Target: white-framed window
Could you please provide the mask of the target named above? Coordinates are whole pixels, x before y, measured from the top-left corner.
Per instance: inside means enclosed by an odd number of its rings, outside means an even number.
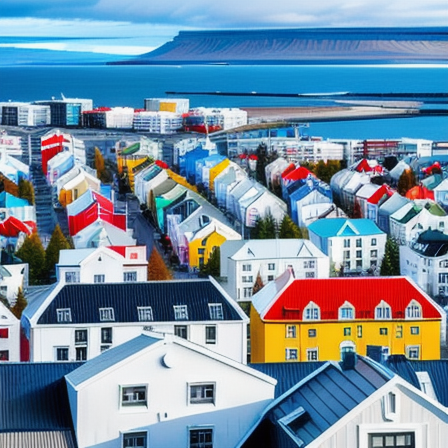
[[[294,348],[286,348],[285,351],[285,359],[288,360],[298,360],[298,349]]]
[[[267,277],[267,281],[273,281],[274,279],[274,275],[268,275]]]
[[[57,322],[60,323],[65,323],[72,322],[71,309],[69,308],[65,308],[61,309],[57,309],[56,311],[57,315]]]
[[[444,272],[438,274],[438,282],[440,283],[444,283],[444,284],[448,283],[448,273]]]
[[[251,264],[243,264],[242,267],[242,271],[245,272],[250,272],[252,269]]]
[[[313,338],[317,336],[317,330],[315,329],[308,329],[308,336],[309,338]]]
[[[108,307],[106,308],[99,308],[99,313],[100,321],[115,321],[114,310],[112,307]]]
[[[406,312],[405,315],[406,319],[411,319],[422,318],[422,308],[420,304],[415,300],[413,299],[406,308]]]
[[[75,345],[87,345],[88,341],[88,330],[86,329],[76,329],[75,332]]]
[[[87,359],[87,346],[77,346],[75,347],[76,361],[86,361]]]
[[[251,275],[247,276],[242,276],[242,282],[245,283],[253,283],[253,276]]]
[[[205,329],[205,343],[208,344],[216,344],[216,326],[212,325],[213,326],[206,326]]]
[[[134,433],[127,433],[123,434],[123,448],[147,448],[147,433],[145,432],[136,432]]]
[[[338,315],[340,320],[353,320],[355,316],[355,310],[353,305],[347,301],[339,308]]]
[[[224,316],[223,315],[223,308],[221,303],[208,303],[210,319],[215,320],[223,320]]]
[[[131,386],[121,386],[120,389],[121,402],[121,406],[147,406],[147,385],[133,385]]]
[[[410,330],[411,335],[419,335],[420,332],[420,328],[417,326],[412,326],[411,325]]]
[[[139,321],[142,322],[152,321],[154,320],[153,315],[153,311],[151,306],[144,306],[142,307],[137,307]]]
[[[309,269],[314,269],[315,267],[315,260],[307,260],[309,261],[304,261],[304,268],[306,269],[311,268]]]
[[[130,272],[124,272],[123,275],[123,281],[126,282],[136,282],[137,280],[137,273],[136,271],[132,271]]]
[[[406,346],[406,355],[408,359],[420,359],[420,345],[414,345],[410,346]]]
[[[68,271],[66,272],[65,273],[65,282],[68,283],[80,283],[80,272],[78,271]]]
[[[58,361],[69,361],[69,347],[55,347],[55,360]]]
[[[216,399],[216,383],[202,383],[198,384],[188,384],[189,390],[189,404],[214,404]]]
[[[306,350],[307,356],[307,361],[318,361],[318,348],[310,348]]]
[[[268,270],[275,270],[275,263],[268,263]]]
[[[243,296],[244,298],[248,298],[252,297],[253,288],[251,287],[247,287],[243,288]]]
[[[103,274],[95,274],[94,277],[94,283],[105,283],[105,275]]]
[[[344,239],[344,248],[350,248],[350,239]]]
[[[187,305],[175,305],[173,306],[174,312],[174,319],[177,320],[188,320],[188,310]]]
[[[420,423],[405,424],[387,421],[389,422],[370,424],[359,424],[359,448],[414,448],[424,446],[423,429]]]
[[[362,247],[362,240],[361,238],[357,238],[356,241],[356,247]]]
[[[390,305],[389,305],[383,300],[380,302],[375,309],[375,319],[384,320],[388,320],[392,318],[392,314]]]
[[[286,338],[296,338],[297,336],[296,329],[296,325],[286,325]]]
[[[415,448],[415,435],[413,432],[399,433],[390,433],[386,432],[386,433],[369,434],[369,447],[376,448]]]
[[[376,259],[377,258],[377,254],[378,254],[377,250],[371,250],[370,252],[370,256],[372,259]]]
[[[111,327],[106,327],[108,328],[101,328],[101,343],[104,344],[112,344],[113,342],[113,332]]]
[[[320,308],[312,301],[308,303],[308,304],[305,308],[303,314],[303,319],[306,320],[319,320],[320,318]]]
[[[371,246],[376,246],[377,244],[377,240],[376,238],[372,238],[371,241]]]
[[[184,325],[175,325],[174,328],[174,333],[175,335],[184,339],[188,339],[188,326]]]
[[[415,372],[417,376],[421,390],[429,396],[434,399],[437,400],[437,398],[433,385],[432,381],[427,371],[421,371],[419,372]]]
[[[362,258],[362,250],[357,250],[356,253],[356,258]]]
[[[213,448],[213,428],[189,428],[189,443],[188,448]]]
[[[315,278],[315,272],[306,272],[305,274],[305,278]]]

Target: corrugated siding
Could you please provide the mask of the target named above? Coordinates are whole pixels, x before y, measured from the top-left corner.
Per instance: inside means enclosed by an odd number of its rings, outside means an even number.
[[[41,432],[16,432],[0,433],[0,446],[7,448],[75,448],[77,447],[74,436],[71,431],[43,431]]]

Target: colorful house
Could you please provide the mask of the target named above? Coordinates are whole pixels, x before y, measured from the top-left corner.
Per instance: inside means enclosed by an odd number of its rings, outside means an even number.
[[[367,210],[367,214],[365,217],[377,223],[378,223],[378,219],[379,207],[385,202],[393,195],[394,191],[387,184],[383,184],[380,188],[375,191],[367,200],[367,205],[366,203]]]
[[[411,280],[405,277],[353,277],[321,279],[296,279],[289,270],[252,296],[251,317],[251,362],[284,362],[330,360],[339,360],[341,351],[350,350],[365,356],[370,346],[380,346],[383,354],[404,354],[411,359],[440,359],[442,345],[446,346],[446,312]]]

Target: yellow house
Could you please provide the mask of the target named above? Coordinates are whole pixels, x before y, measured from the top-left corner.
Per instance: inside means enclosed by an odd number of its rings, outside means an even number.
[[[216,177],[230,164],[230,160],[226,158],[221,162],[216,165],[209,170],[209,181],[208,183],[210,192],[214,193],[214,182]]]
[[[445,311],[407,277],[356,277],[320,279],[295,279],[292,273],[288,270],[253,296],[251,308],[251,361],[255,363],[294,361],[316,361],[339,360],[341,351],[352,350],[364,356],[374,352],[384,356],[391,354],[405,354],[409,359],[430,360],[440,359],[441,345],[445,345],[446,321]]]

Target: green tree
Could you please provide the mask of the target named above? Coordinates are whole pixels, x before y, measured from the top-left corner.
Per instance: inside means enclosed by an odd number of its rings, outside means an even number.
[[[24,295],[22,288],[19,288],[15,304],[14,305],[11,309],[11,311],[17,319],[20,319],[23,311],[26,307],[27,305],[27,301]]]
[[[220,277],[220,247],[215,247],[210,256],[207,263],[200,267],[200,271],[201,275],[211,276],[216,277]]]
[[[33,184],[29,181],[27,180],[22,178],[19,182],[18,189],[18,193],[19,197],[27,200],[31,206],[35,204],[35,196]]]
[[[381,263],[380,274],[382,276],[399,276],[400,274],[399,246],[392,238],[388,238],[386,242],[384,256]]]
[[[272,239],[276,238],[277,232],[277,224],[275,220],[271,214],[269,214],[263,218],[258,218],[256,222],[255,227],[251,229],[251,239]]]
[[[66,249],[70,249],[71,245],[62,232],[62,231],[58,223],[53,232],[49,243],[45,251],[46,270],[50,280],[50,278],[55,272],[55,266],[59,260],[59,255],[60,251]]]
[[[413,170],[409,168],[403,171],[398,181],[397,190],[397,191],[400,195],[405,196],[408,191],[412,188],[417,185],[417,181]]]
[[[37,232],[33,232],[31,235],[27,236],[22,245],[16,253],[16,256],[29,265],[29,281],[30,285],[37,285],[44,284],[47,277],[45,258],[45,252],[40,238]]]
[[[156,247],[154,246],[149,259],[148,264],[148,270],[147,272],[149,281],[154,281],[169,280],[173,278],[172,274],[166,265],[162,257]]]
[[[279,234],[279,238],[281,239],[298,238],[302,238],[302,233],[300,229],[292,220],[289,216],[290,215],[285,215],[280,225]]]

